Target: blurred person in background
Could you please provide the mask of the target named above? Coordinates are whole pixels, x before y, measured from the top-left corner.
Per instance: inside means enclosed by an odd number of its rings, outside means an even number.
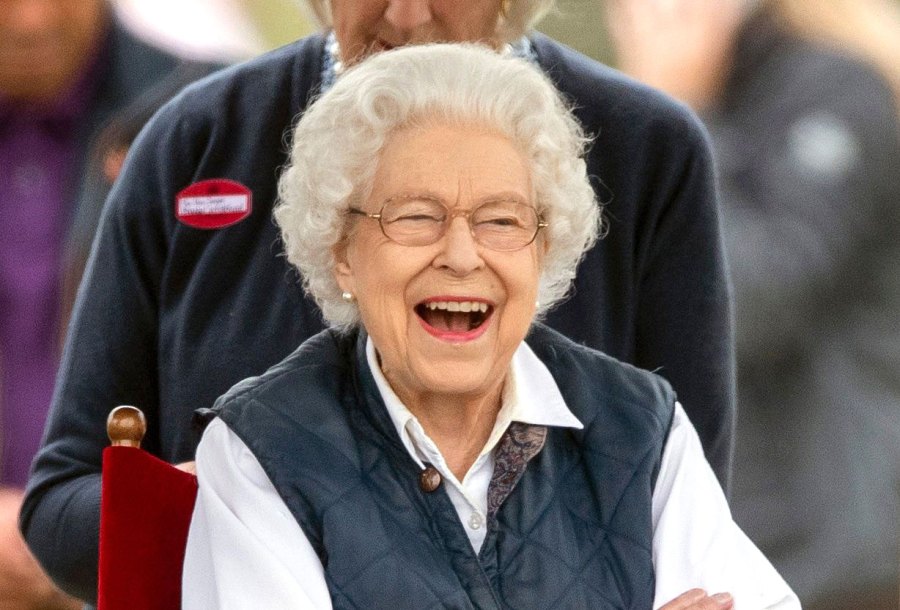
[[[734,412],[730,309],[709,148],[697,119],[664,96],[529,30],[553,4],[551,0],[386,0],[362,2],[337,0],[316,5],[325,30],[191,86],[157,113],[137,139],[108,200],[76,304],[43,449],[38,453],[20,521],[31,548],[62,587],[87,599],[95,597],[101,451],[106,442],[102,431],[111,406],[131,403],[145,410],[149,425],[143,446],[162,459],[189,468],[198,440],[191,424],[194,409],[208,406],[237,381],[266,370],[324,327],[320,311],[304,294],[283,254],[271,215],[279,173],[287,161],[286,135],[312,99],[339,77],[344,67],[396,46],[433,41],[476,41],[537,63],[575,105],[577,118],[596,139],[587,159],[593,186],[609,217],[609,235],[587,253],[575,279],[572,297],[548,314],[546,322],[569,337],[659,373],[672,383],[698,432],[707,455],[721,481],[727,482]]]
[[[666,2],[608,0],[608,17],[622,67],[633,75],[682,99],[700,112],[710,130],[720,172],[726,247],[735,293],[739,420],[732,505],[736,520],[759,545],[801,597],[805,608],[897,608],[900,435],[900,331],[896,321],[900,305],[900,182],[897,93],[900,82],[900,20],[896,3],[876,0],[776,0],[753,3],[737,0],[681,0]]]
[[[69,250],[86,251],[92,239],[100,205],[85,196],[82,177],[92,137],[117,110],[127,105],[180,64],[177,58],[143,43],[120,27],[105,0],[4,0],[0,5],[0,238],[0,609],[73,607],[76,602],[57,591],[28,552],[16,526],[30,463],[38,448],[50,402],[60,349],[60,336],[65,320],[62,292],[63,277],[80,277],[82,263],[68,259]],[[77,218],[83,230],[73,231]]]

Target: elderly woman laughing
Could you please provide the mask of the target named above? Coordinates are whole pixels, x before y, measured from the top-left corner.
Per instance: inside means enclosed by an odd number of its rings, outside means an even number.
[[[219,400],[196,457],[200,488],[189,540],[184,576],[185,608],[653,608],[787,608],[799,607],[790,589],[735,525],[689,421],[665,381],[573,343],[535,321],[565,295],[581,256],[600,233],[600,214],[581,157],[586,140],[550,83],[528,63],[473,46],[435,45],[384,52],[348,71],[299,121],[290,165],[280,180],[281,203],[276,212],[288,255],[331,326],[263,375],[244,381]],[[731,593],[707,596],[701,589]]]

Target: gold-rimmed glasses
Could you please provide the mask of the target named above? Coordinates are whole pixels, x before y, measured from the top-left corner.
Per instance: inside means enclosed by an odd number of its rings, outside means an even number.
[[[513,251],[521,249],[533,242],[540,230],[548,225],[533,207],[517,201],[504,199],[488,200],[470,210],[458,208],[449,208],[440,200],[424,196],[388,198],[378,213],[369,213],[356,208],[348,208],[348,213],[364,216],[378,221],[384,235],[396,243],[406,246],[427,246],[435,243],[443,237],[455,217],[463,217],[467,219],[472,236],[479,245],[495,251]]]

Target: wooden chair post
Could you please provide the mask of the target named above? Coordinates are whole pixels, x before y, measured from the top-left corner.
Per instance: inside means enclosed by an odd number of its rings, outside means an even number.
[[[100,516],[98,610],[179,610],[181,606],[181,574],[190,522],[197,491],[197,478],[139,448],[147,430],[146,420],[141,411],[131,406],[119,406],[112,410],[107,421],[107,432],[112,445],[104,448]]]
[[[107,433],[113,446],[120,446],[140,448],[141,443],[146,432],[147,426],[145,417],[142,411],[132,406],[124,405],[114,408],[110,413],[107,420]]]

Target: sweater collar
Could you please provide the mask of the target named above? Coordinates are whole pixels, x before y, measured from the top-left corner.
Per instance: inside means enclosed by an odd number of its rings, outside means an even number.
[[[321,92],[326,91],[331,88],[343,69],[338,58],[340,57],[340,48],[333,30],[329,30],[325,37],[324,45],[325,51],[322,56],[321,81]],[[537,65],[537,56],[533,47],[528,38],[524,36],[506,46],[506,52],[512,56],[525,59]]]

